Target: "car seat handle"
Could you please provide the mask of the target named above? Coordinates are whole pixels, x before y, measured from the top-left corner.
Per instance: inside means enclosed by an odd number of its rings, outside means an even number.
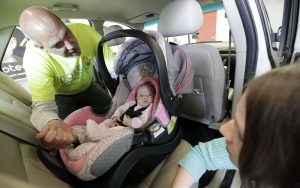
[[[111,32],[104,36],[100,41],[98,45],[97,54],[97,61],[99,68],[100,73],[106,85],[113,95],[116,91],[117,83],[113,80],[106,66],[104,58],[103,49],[104,44],[108,41],[113,39],[125,37],[134,37],[139,39],[143,41],[149,47],[153,54],[155,58],[158,72],[159,79],[158,80],[159,84],[163,103],[168,111],[172,115],[177,115],[177,108],[174,108],[174,105],[177,106],[178,100],[174,100],[176,99],[175,95],[170,86],[168,76],[166,77],[168,74],[166,63],[163,53],[160,47],[155,39],[149,35],[141,31],[137,30],[128,29],[126,30],[119,30]]]

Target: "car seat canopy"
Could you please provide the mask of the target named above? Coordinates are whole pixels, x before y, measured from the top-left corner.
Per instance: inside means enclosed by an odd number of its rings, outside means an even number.
[[[156,61],[152,51],[147,44],[140,40],[136,38],[132,38],[124,43],[120,48],[116,56],[114,63],[114,69],[117,74],[126,75],[130,80],[134,80],[136,82],[130,83],[133,87],[141,77],[145,76],[157,77],[157,72],[155,62]],[[189,59],[184,50],[178,46],[170,45],[166,42],[161,34],[157,32],[153,31],[144,31],[148,34],[154,38],[159,45],[161,51],[162,50],[165,60],[167,69],[167,73],[166,77],[169,81],[169,84],[176,94],[191,93],[192,91],[193,80],[194,72],[190,64]]]

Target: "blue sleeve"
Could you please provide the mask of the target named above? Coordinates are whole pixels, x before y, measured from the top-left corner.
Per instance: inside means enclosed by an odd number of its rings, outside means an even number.
[[[230,161],[229,155],[226,149],[226,141],[224,137],[217,139],[204,143],[200,143],[192,148],[189,152],[183,159],[179,161],[179,165],[183,168],[193,177],[195,181],[198,181],[203,174],[204,174],[206,170],[229,169],[236,169],[235,165]]]

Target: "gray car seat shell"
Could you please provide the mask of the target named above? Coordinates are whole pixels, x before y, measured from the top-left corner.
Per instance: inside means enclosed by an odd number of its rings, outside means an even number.
[[[164,55],[160,47],[154,39],[150,36],[143,32],[136,30],[124,30],[120,31],[115,31],[103,37],[99,43],[98,50],[98,63],[100,74],[103,75],[103,79],[111,93],[115,94],[117,86],[120,83],[117,81],[112,79],[106,67],[104,61],[105,63],[103,52],[103,46],[106,41],[116,38],[125,37],[133,37],[137,38],[141,40],[148,45],[150,49],[153,53],[154,59],[156,63],[158,75],[160,90],[165,92],[161,96],[163,103],[170,114],[174,115],[178,115],[179,113],[180,106],[182,102],[182,97],[177,97],[174,90],[171,86],[168,79],[165,78],[168,77],[168,73]]]
[[[179,143],[182,135],[181,130],[179,126],[174,126],[174,128],[167,137],[152,142],[146,141],[142,147],[140,146],[134,147],[125,155],[106,173],[102,176],[88,183],[90,185],[102,185],[106,187],[121,187],[125,179],[132,184],[135,184],[142,180],[165,156],[174,150]],[[124,79],[117,82],[110,77],[106,67],[100,65],[105,65],[102,50],[103,44],[111,39],[123,37],[134,37],[139,39],[148,45],[150,50],[153,54],[151,62],[157,67],[158,80],[161,93],[161,98],[165,107],[170,114],[174,115],[178,109],[179,100],[175,96],[175,92],[172,90],[169,82],[167,69],[165,61],[165,57],[160,47],[153,37],[143,32],[135,30],[123,30],[111,32],[107,35],[105,35],[99,43],[98,50],[98,63],[105,82],[112,93],[118,94],[115,89],[117,84],[123,84]],[[129,49],[134,46],[134,48],[136,43],[129,43],[132,44]],[[135,61],[129,61],[130,65]],[[137,66],[143,61],[139,61]],[[131,68],[127,71],[131,72]],[[135,54],[134,57],[140,54]],[[147,56],[145,52],[145,57]]]

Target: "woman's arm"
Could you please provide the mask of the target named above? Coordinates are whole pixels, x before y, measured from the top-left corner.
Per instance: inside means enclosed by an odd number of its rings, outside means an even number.
[[[230,169],[236,169],[236,168],[231,161],[228,153],[226,149],[226,141],[224,137],[215,139],[205,143],[200,143],[192,148],[184,158],[179,161],[180,168],[179,169],[173,184],[174,186],[181,185],[178,187],[191,187],[193,182],[197,182],[200,178],[207,170]]]
[[[193,178],[184,168],[180,167],[179,168],[176,174],[175,178],[171,187],[174,188],[188,188],[192,187],[192,186],[195,182]]]

